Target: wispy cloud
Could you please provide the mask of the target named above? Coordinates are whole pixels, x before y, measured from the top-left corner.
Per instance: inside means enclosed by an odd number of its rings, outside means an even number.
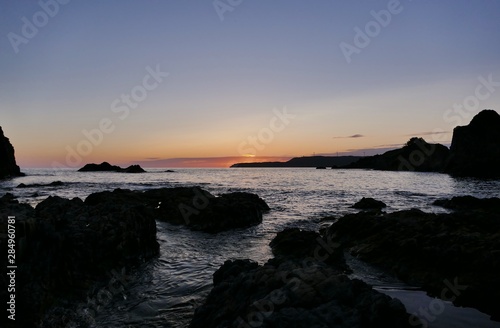
[[[448,134],[452,132],[450,131],[426,131],[428,132],[423,132],[410,134],[404,135],[407,136],[420,136],[435,135]]]
[[[347,136],[337,136],[332,138],[336,139],[340,139],[355,138],[360,138],[365,137],[364,135],[360,134],[353,134],[355,135]]]

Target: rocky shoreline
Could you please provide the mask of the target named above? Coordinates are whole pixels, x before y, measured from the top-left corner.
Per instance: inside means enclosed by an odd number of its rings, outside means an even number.
[[[345,252],[435,296],[459,306],[469,306],[491,315],[492,320],[499,320],[500,272],[500,198],[480,199],[467,196],[439,200],[434,203],[452,210],[449,214],[425,213],[416,209],[387,213],[382,211],[386,204],[371,198],[365,198],[352,206],[361,211],[339,218],[321,233],[293,228],[278,232],[270,244],[274,257],[262,266],[246,259],[227,261],[213,276],[213,287],[204,304],[196,310],[190,327],[287,327],[293,322],[296,327],[370,327],[383,325],[387,327],[420,326],[418,318],[408,313],[400,302],[376,291],[364,282],[348,278],[350,270],[344,258]],[[25,325],[43,327],[65,327],[72,322],[82,323],[92,319],[92,310],[75,307],[86,297],[95,298],[107,286],[119,287],[117,274],[158,256],[159,247],[156,237],[156,220],[184,225],[189,229],[215,233],[231,229],[245,228],[262,222],[262,214],[269,211],[269,206],[255,194],[237,192],[215,196],[198,187],[180,187],[135,191],[119,189],[91,194],[84,200],[49,197],[34,208],[26,204],[20,204],[10,193],[0,198],[0,212],[16,216],[19,265],[18,315]],[[6,228],[2,220],[0,228],[2,234]]]
[[[500,245],[500,198],[480,199],[468,196],[435,202],[456,209],[450,214],[433,214],[414,209],[391,213],[375,212],[363,212],[347,215],[339,219],[325,232],[325,236],[340,244],[340,247],[359,259],[376,266],[410,284],[421,287],[431,295],[452,302],[456,305],[472,307],[490,315],[493,320],[500,321]]]
[[[247,193],[231,193],[216,197],[197,187],[189,187],[150,190],[143,192],[118,189],[114,191],[91,194],[85,201],[75,198],[71,200],[52,196],[41,202],[34,208],[29,205],[19,203],[11,193],[0,198],[0,234],[7,235],[7,216],[16,216],[16,244],[17,284],[16,323],[28,327],[36,325],[40,327],[66,327],[73,323],[88,323],[93,320],[92,307],[79,310],[73,307],[85,299],[102,298],[99,292],[109,284],[114,288],[123,287],[118,283],[123,272],[158,255],[160,250],[156,235],[156,220],[162,220],[175,224],[182,224],[191,229],[214,233],[230,229],[247,227],[262,222],[262,213],[269,210],[267,204],[256,195]],[[2,301],[7,299],[6,290],[2,289],[0,294]],[[0,281],[6,286],[8,276],[1,275]],[[0,243],[6,254],[6,240],[2,239]],[[3,267],[7,266],[7,258],[2,258]]]

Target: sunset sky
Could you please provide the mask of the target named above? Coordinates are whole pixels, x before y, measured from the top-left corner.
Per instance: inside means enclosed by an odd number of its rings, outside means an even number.
[[[421,136],[430,141],[449,144],[454,126],[468,124],[473,115],[485,108],[500,109],[500,1],[443,0],[362,1],[232,0],[200,1],[119,0],[97,1],[42,0],[38,1],[2,1],[0,5],[0,125],[15,147],[18,164],[22,167],[82,166],[86,163],[108,161],[114,164],[140,163],[145,166],[227,166],[236,161],[285,159],[290,157],[317,154],[371,154],[404,144],[411,136]]]

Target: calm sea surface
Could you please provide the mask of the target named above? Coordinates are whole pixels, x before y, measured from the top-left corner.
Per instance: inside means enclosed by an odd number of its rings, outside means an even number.
[[[0,195],[9,192],[17,196],[20,201],[35,205],[52,194],[67,198],[78,197],[84,199],[91,193],[118,188],[141,190],[153,188],[183,186],[200,186],[216,195],[236,191],[244,191],[259,194],[269,205],[272,211],[265,215],[261,225],[247,229],[227,232],[215,235],[190,231],[183,227],[158,222],[158,239],[161,246],[161,255],[129,273],[130,278],[124,294],[117,295],[105,306],[98,310],[96,321],[98,327],[184,327],[188,325],[195,307],[200,304],[211,288],[212,274],[226,259],[248,258],[264,264],[271,256],[269,243],[276,233],[287,227],[297,227],[316,230],[327,224],[319,219],[328,215],[337,217],[354,211],[349,207],[363,197],[372,197],[385,202],[388,206],[387,211],[415,208],[430,212],[446,212],[441,208],[433,206],[432,202],[436,199],[461,195],[472,195],[478,197],[500,197],[500,181],[484,181],[472,179],[456,179],[444,174],[355,170],[342,170],[238,168],[234,169],[176,169],[172,174],[162,169],[150,169],[145,174],[99,173],[80,173],[73,170],[25,169],[28,176],[0,182]],[[369,282],[381,291],[402,300],[409,312],[416,312],[430,305],[433,300],[420,291],[416,291],[386,277],[375,269],[353,260],[352,265],[355,269],[355,276]],[[429,327],[500,327],[500,323],[490,322],[488,317],[473,309],[457,308],[446,302],[446,308],[429,323]],[[58,187],[41,187],[15,188],[20,184],[46,184],[61,180],[65,185]]]

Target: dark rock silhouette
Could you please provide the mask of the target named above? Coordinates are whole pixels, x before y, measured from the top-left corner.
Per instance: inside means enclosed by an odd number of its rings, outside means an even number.
[[[466,211],[473,211],[477,210],[481,211],[488,210],[495,210],[500,212],[500,198],[494,198],[496,197],[488,198],[478,198],[471,196],[458,196],[451,199],[440,199],[433,202],[433,205],[440,206],[449,209],[459,210]]]
[[[48,184],[31,184],[27,185],[23,183],[20,184],[16,187],[19,188],[23,188],[42,187],[55,187],[64,186],[64,183],[61,181],[55,181]]]
[[[409,140],[404,147],[386,152],[380,155],[364,157],[353,163],[341,168],[359,168],[380,170],[399,171],[437,172],[441,172],[445,169],[449,155],[449,148],[440,144],[429,144],[424,139],[414,137]]]
[[[381,209],[386,207],[387,206],[384,202],[376,200],[372,198],[367,198],[363,197],[363,198],[352,206],[353,208],[365,210],[376,209]]]
[[[132,165],[122,170],[122,172],[127,173],[144,173],[146,172],[143,168],[138,165]]]
[[[18,203],[9,193],[0,199],[0,234],[7,234],[7,214],[16,216],[16,323],[20,327],[32,327],[44,317],[45,326],[56,327],[67,326],[62,323],[63,316],[51,315],[49,310],[62,306],[67,308],[76,302],[84,302],[87,295],[92,295],[93,288],[97,292],[111,277],[113,272],[120,272],[157,255],[159,251],[159,245],[156,240],[156,223],[152,212],[144,207],[125,203],[115,206],[111,204],[102,204],[90,205],[77,198],[70,200],[57,197],[49,197],[34,209],[30,205]],[[7,286],[6,274],[0,276],[1,286]],[[6,289],[2,288],[0,293],[4,301]],[[6,267],[7,255],[0,262]],[[80,324],[85,318],[79,317],[75,323]],[[68,312],[77,317],[74,309]]]
[[[19,166],[16,164],[15,153],[14,147],[13,147],[8,138],[4,136],[4,132],[0,126],[0,179],[11,177],[22,176],[24,175],[20,170]]]
[[[326,235],[355,257],[385,270],[411,285],[423,287],[426,291],[437,297],[453,297],[455,305],[473,307],[491,315],[496,320],[500,320],[500,309],[498,301],[500,297],[500,284],[498,279],[500,272],[500,212],[495,206],[488,209],[478,207],[479,202],[472,201],[472,206],[465,211],[462,206],[451,214],[429,214],[416,209],[389,213],[379,213],[363,212],[343,216],[329,228]],[[447,287],[448,296],[443,296],[443,291]],[[460,286],[450,291],[450,286]],[[450,203],[456,204],[457,200]]]
[[[356,161],[361,157],[355,156],[336,156],[338,157],[330,156],[305,156],[303,157],[299,157],[293,158],[286,162],[267,162],[245,163],[236,163],[231,166],[232,168],[245,167],[325,167],[340,166],[344,166]]]
[[[155,218],[177,225],[185,225],[191,229],[214,233],[237,228],[244,228],[262,223],[262,214],[270,210],[268,205],[255,194],[239,192],[224,194],[217,197],[198,187],[177,187],[148,190],[143,192],[118,189],[112,192],[107,191],[93,194],[86,199],[84,203],[93,204],[107,203],[112,204],[141,204],[155,211]]]
[[[495,110],[483,110],[474,117],[469,125],[456,127],[454,130],[452,142],[450,150],[450,159],[445,171],[455,176],[463,176],[483,178],[500,178],[500,116]]]
[[[78,170],[80,172],[111,172],[134,173],[142,173],[147,172],[138,165],[132,165],[126,168],[122,168],[118,166],[112,165],[107,162],[104,162],[100,164],[93,164],[95,163],[87,164]]]
[[[303,327],[410,327],[410,316],[401,302],[374,290],[362,281],[348,278],[337,265],[338,263],[327,264],[318,257],[308,256],[308,252],[301,253],[298,245],[288,255],[281,259],[271,259],[264,266],[248,260],[226,261],[213,275],[214,286],[203,305],[196,308],[190,328],[208,327]],[[281,255],[285,255],[286,248],[283,243],[290,237],[299,237],[298,244],[305,245],[312,251],[318,246],[316,233],[288,229],[277,236],[271,243]]]

